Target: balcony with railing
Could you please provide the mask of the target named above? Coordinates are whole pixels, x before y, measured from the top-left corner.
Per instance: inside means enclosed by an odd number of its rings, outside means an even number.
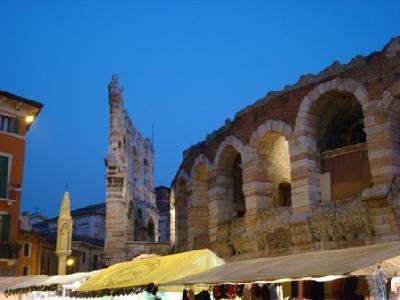
[[[7,187],[7,188],[4,193],[0,194],[0,201],[4,201],[8,203],[10,205],[18,199],[18,196],[21,191],[21,186],[18,184],[9,184]]]
[[[366,136],[364,132],[362,131],[357,131],[359,132],[355,132],[348,134],[338,135],[332,136],[328,136],[321,140],[320,143],[320,151],[323,152],[336,149],[342,148],[347,146],[366,143]]]

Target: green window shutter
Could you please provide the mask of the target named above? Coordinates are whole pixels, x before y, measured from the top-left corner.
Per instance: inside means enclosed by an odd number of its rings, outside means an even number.
[[[13,133],[19,134],[20,132],[19,120],[15,118],[11,118],[10,120],[9,131]]]
[[[3,198],[7,198],[8,182],[8,174],[9,162],[9,158],[5,156],[0,156],[0,197]]]
[[[1,240],[9,240],[9,235],[10,219],[10,215],[3,215],[1,216],[2,220],[2,227],[1,234],[2,232]]]

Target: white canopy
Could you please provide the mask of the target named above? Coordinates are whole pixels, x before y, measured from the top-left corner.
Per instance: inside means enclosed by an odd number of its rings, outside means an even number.
[[[45,275],[35,275],[31,276],[27,276],[7,277],[0,277],[0,292],[5,290],[12,289],[27,288],[33,286],[41,286],[47,279],[48,281],[49,276]]]
[[[400,274],[400,241],[367,246],[336,250],[316,251],[277,257],[253,259],[228,263],[205,272],[186,277],[179,280],[168,282],[167,284],[187,285],[206,284],[235,283],[241,283],[267,281],[271,282],[276,281],[288,281],[306,278],[319,278],[329,276],[358,275],[372,275],[374,271],[376,264],[383,261],[382,266],[384,271],[387,276],[395,276]]]
[[[10,277],[0,277],[0,292],[7,290],[13,290],[21,288],[27,288],[35,286],[50,286],[56,284],[60,285],[64,288],[69,289],[74,289],[80,286],[85,280],[94,275],[97,271],[88,272],[76,273],[68,275],[56,275],[52,276],[42,275],[24,276]]]

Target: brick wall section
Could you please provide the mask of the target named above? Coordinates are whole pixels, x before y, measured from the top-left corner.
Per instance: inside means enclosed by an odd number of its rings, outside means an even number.
[[[254,104],[237,113],[231,124],[220,128],[215,136],[199,143],[186,150],[186,154],[181,166],[187,173],[190,173],[191,166],[194,160],[200,153],[204,153],[210,160],[213,160],[218,147],[226,136],[233,135],[240,139],[244,144],[248,143],[250,137],[260,124],[269,119],[281,120],[293,127],[295,122],[299,107],[305,95],[321,83],[337,78],[351,78],[356,80],[363,84],[367,90],[370,100],[376,100],[381,99],[383,91],[396,81],[400,79],[400,54],[393,57],[386,57],[384,50],[381,52],[377,52],[365,57],[365,64],[351,68],[334,76],[328,76],[317,82],[309,84],[303,87],[299,87],[287,92],[283,91],[278,95],[266,97],[259,100]]]

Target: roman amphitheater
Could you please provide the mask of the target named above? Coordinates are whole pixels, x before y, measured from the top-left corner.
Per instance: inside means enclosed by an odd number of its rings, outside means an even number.
[[[400,170],[400,38],[393,38],[382,50],[366,56],[356,56],[347,64],[334,63],[316,75],[304,75],[293,85],[286,86],[282,91],[270,92],[263,98],[238,112],[232,121],[228,119],[222,127],[209,134],[206,139],[184,151],[183,160],[172,183],[171,210],[171,238],[176,251],[209,247],[226,260],[235,260],[265,256],[273,256],[320,249],[333,249],[377,243],[400,239],[400,181],[398,177]]]

